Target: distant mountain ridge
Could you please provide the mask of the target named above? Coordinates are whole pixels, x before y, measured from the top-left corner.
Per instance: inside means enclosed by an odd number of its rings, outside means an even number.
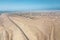
[[[15,14],[20,15],[60,15],[60,10],[54,10],[56,11],[52,10],[49,11],[48,9],[48,11],[46,10],[42,11],[0,11],[0,14],[5,13],[3,14],[8,14],[17,15]]]

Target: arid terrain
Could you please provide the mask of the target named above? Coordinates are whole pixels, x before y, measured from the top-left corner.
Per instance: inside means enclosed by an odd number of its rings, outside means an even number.
[[[30,12],[24,13],[26,12],[22,13],[15,13],[11,14],[5,13],[1,13],[0,18],[0,40],[60,40],[60,12],[59,11],[57,12]]]

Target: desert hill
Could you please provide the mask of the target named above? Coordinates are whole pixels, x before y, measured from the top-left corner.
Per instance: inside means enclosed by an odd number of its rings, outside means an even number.
[[[19,14],[14,14],[2,13],[0,16],[0,40],[60,40],[60,14],[59,16],[60,12],[47,12],[49,13],[44,12],[39,14],[39,13],[34,12],[31,14],[25,13],[21,14],[17,13]],[[35,14],[34,15],[34,13],[35,13]],[[44,13],[45,13],[45,14],[44,15]]]

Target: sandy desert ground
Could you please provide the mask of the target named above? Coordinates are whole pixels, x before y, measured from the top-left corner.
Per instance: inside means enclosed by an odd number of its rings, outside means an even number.
[[[34,15],[36,16],[30,15],[24,15],[26,14],[22,15],[18,16],[20,15],[11,15],[5,14],[1,14],[0,17],[0,40],[60,40],[60,16],[55,16],[57,15],[53,16],[55,15],[49,15],[51,14],[47,15],[48,14],[44,15],[36,15],[38,16]]]

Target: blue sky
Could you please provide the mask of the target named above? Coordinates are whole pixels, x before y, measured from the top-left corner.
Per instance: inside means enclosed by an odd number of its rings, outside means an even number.
[[[5,11],[9,11],[14,10],[12,11],[21,10],[60,10],[60,0],[0,0],[0,10]]]

